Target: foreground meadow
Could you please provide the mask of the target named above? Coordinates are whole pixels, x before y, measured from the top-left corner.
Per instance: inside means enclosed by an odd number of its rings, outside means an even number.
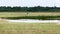
[[[0,20],[0,34],[60,34],[60,25],[55,23],[19,23],[7,22],[3,20]]]

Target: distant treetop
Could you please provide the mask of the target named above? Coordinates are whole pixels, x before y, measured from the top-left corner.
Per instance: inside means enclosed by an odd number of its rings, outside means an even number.
[[[1,6],[0,8],[0,12],[5,12],[3,11],[7,12],[5,11],[12,12],[12,11],[15,12],[13,11],[17,12],[15,11],[22,12],[26,12],[24,11],[31,12],[60,12],[60,7],[55,7],[57,6],[53,7],[44,7],[40,6],[30,7],[22,7],[18,6],[20,7],[16,6],[14,7],[6,6],[8,7],[4,6]]]

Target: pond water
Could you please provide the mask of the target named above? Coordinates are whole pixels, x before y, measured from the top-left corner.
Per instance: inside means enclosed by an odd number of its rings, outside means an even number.
[[[19,22],[20,23],[56,23],[60,24],[60,20],[41,20],[29,19],[20,19],[16,20],[8,19],[0,19],[1,20],[6,21],[12,23],[12,22],[15,23]]]
[[[56,23],[60,23],[60,20],[40,20],[28,19],[20,19],[18,20],[7,20],[5,21],[12,22],[21,22],[25,23],[23,22],[30,23],[53,23],[51,22]]]

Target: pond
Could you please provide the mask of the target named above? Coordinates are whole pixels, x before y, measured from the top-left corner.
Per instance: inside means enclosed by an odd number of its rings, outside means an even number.
[[[5,21],[12,23],[12,22],[15,23],[19,22],[20,23],[56,23],[60,24],[60,20],[42,20],[30,19],[20,19],[16,20],[8,19],[0,19],[0,20]]]
[[[8,19],[10,20],[7,19],[6,21],[11,22],[21,22],[32,23],[53,23],[51,22],[56,23],[60,23],[60,20],[40,20],[28,19],[24,19],[12,20]]]

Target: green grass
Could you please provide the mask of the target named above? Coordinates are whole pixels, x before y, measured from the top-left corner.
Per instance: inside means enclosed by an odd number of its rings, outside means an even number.
[[[60,20],[60,16],[21,16],[17,17],[3,17],[1,18],[10,19],[34,19],[45,20]]]
[[[60,25],[59,25],[55,23],[12,23],[8,22],[10,23],[6,22],[0,22],[0,34],[60,34]]]

